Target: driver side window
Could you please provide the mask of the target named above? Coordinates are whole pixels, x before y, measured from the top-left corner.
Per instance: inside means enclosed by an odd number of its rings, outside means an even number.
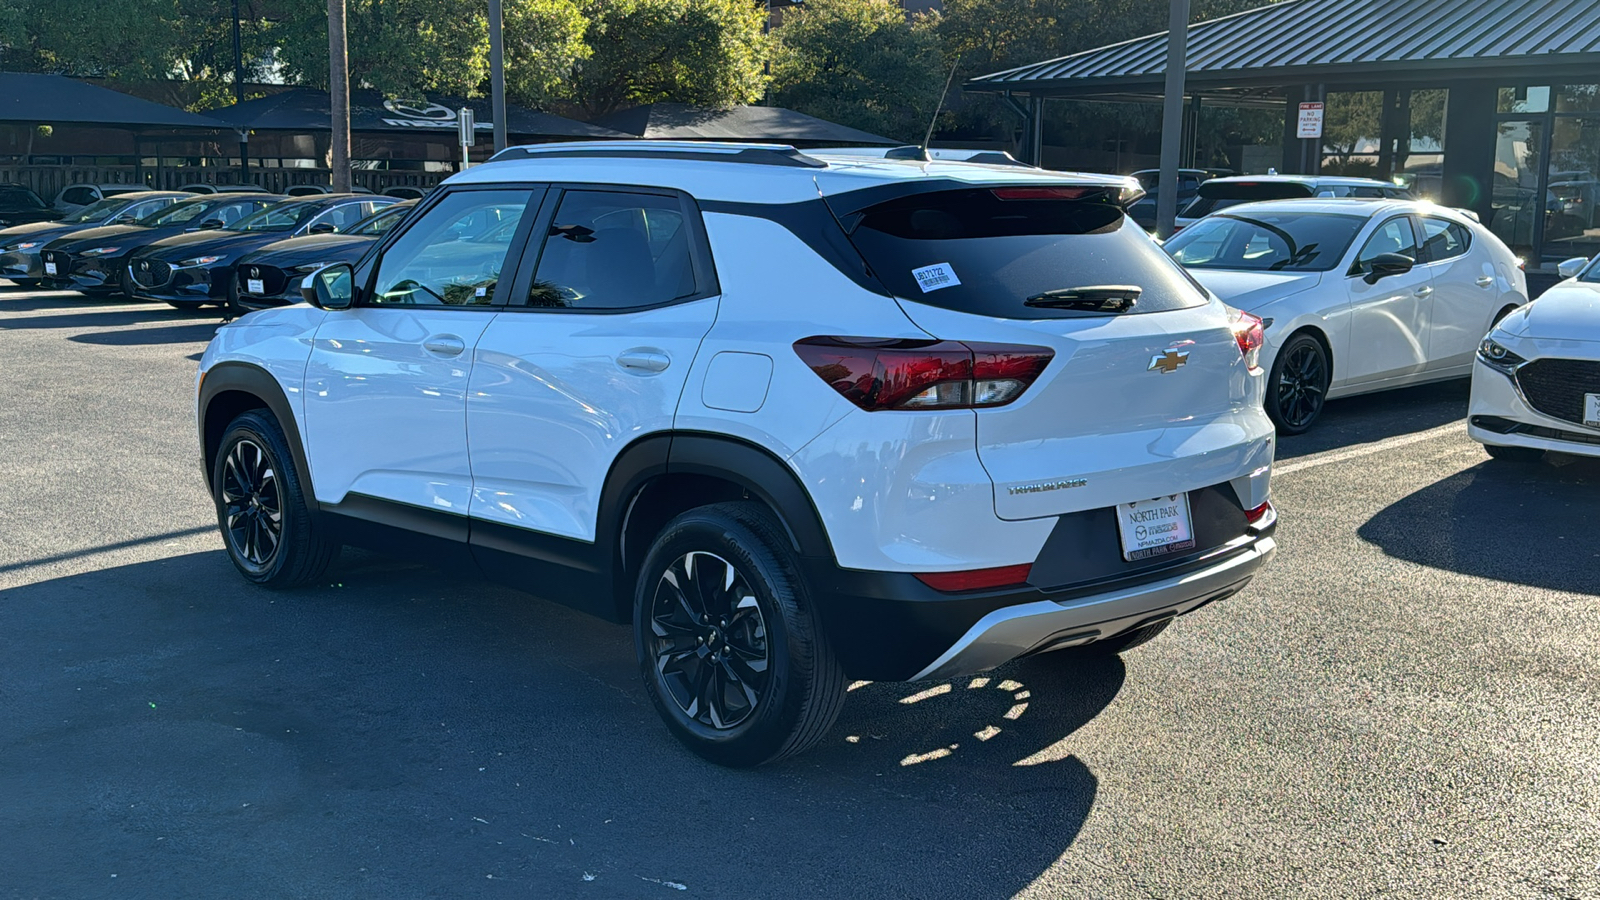
[[[1361,250],[1356,262],[1356,268],[1361,273],[1370,272],[1372,261],[1381,254],[1394,253],[1407,257],[1414,261],[1417,259],[1417,243],[1410,219],[1403,216],[1390,219],[1379,226]]]
[[[492,306],[519,224],[533,194],[525,189],[453,192],[416,221],[383,253],[370,301],[372,305]]]

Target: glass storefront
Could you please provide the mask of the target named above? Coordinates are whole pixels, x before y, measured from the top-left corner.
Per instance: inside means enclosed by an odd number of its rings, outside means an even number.
[[[1489,228],[1535,268],[1549,269],[1568,257],[1600,255],[1600,84],[1505,87],[1499,91],[1496,119],[1497,137]]]

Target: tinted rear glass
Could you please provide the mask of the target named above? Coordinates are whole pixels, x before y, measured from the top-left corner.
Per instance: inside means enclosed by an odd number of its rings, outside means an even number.
[[[1184,217],[1197,218],[1227,207],[1260,200],[1302,198],[1314,196],[1314,191],[1309,185],[1293,182],[1220,182],[1212,180],[1202,183],[1195,198],[1181,213]]]
[[[996,317],[1038,319],[1107,314],[1068,308],[1029,307],[1024,302],[1043,293],[1104,286],[1135,286],[1140,292],[1129,313],[1155,312],[1203,305],[1207,298],[1137,225],[1105,199],[1000,199],[1001,188],[915,194],[865,209],[850,238],[880,281],[896,296],[953,310]]]
[[[0,208],[24,210],[43,209],[47,207],[44,203],[32,190],[19,186],[8,185],[0,187]]]

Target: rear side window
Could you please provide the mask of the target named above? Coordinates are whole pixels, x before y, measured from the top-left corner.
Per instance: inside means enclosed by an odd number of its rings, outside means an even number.
[[[1428,262],[1436,262],[1451,259],[1465,254],[1470,244],[1467,230],[1457,223],[1433,217],[1423,217],[1421,221],[1423,230],[1423,240],[1422,257]]]
[[[528,307],[590,309],[628,309],[654,306],[693,296],[698,292],[689,233],[683,207],[677,197],[642,193],[574,190],[565,192],[550,227],[527,302]]]
[[[1202,183],[1194,200],[1181,212],[1185,218],[1198,218],[1215,211],[1244,203],[1263,200],[1304,198],[1315,196],[1311,186],[1298,182],[1221,182],[1213,180]]]
[[[980,315],[1024,319],[1061,318],[1108,314],[1087,301],[1097,296],[1134,295],[1132,304],[1110,312],[1147,313],[1204,305],[1206,297],[1136,224],[1101,196],[1067,197],[1068,189],[995,188],[915,194],[875,205],[849,218],[851,240],[881,282],[896,296],[948,309]],[[1076,296],[1086,300],[1080,305],[1058,301]]]

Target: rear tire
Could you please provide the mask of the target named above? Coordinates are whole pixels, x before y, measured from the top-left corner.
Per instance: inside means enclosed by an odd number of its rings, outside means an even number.
[[[634,627],[637,658],[648,695],[672,734],[689,749],[711,762],[730,767],[753,767],[801,752],[819,742],[837,717],[845,697],[844,673],[829,647],[806,584],[782,526],[767,508],[751,501],[709,505],[683,513],[669,523],[654,542],[643,565],[635,591]]]
[[[220,443],[212,474],[212,491],[219,524],[230,560],[247,580],[270,589],[286,589],[301,586],[321,578],[340,549],[338,544],[320,538],[313,530],[308,502],[281,427],[264,409],[242,413],[229,424]]]
[[[1332,374],[1327,354],[1320,341],[1310,334],[1301,332],[1292,336],[1279,351],[1273,363],[1267,386],[1265,409],[1280,435],[1298,435],[1308,430],[1322,412]]]
[[[1510,463],[1526,465],[1541,462],[1545,451],[1535,448],[1484,444],[1484,449],[1493,460],[1504,463]]]

